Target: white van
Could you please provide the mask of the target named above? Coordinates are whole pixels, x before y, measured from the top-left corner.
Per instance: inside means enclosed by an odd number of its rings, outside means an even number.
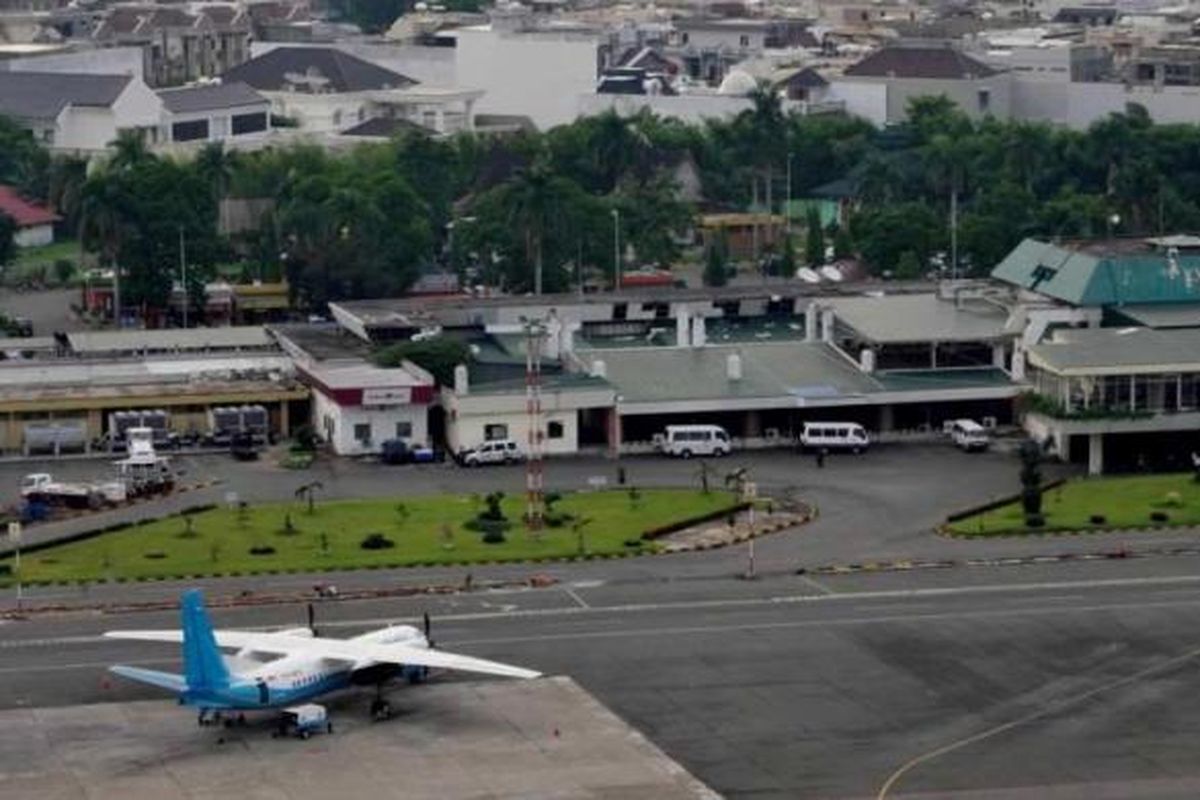
[[[718,425],[673,425],[666,427],[664,435],[660,443],[660,449],[664,454],[686,458],[697,456],[723,456],[731,453],[731,444],[727,432]]]
[[[800,443],[803,448],[817,450],[848,450],[857,454],[864,451],[870,446],[869,436],[861,424],[846,422],[806,422],[800,436]]]
[[[947,421],[944,426],[956,446],[967,452],[987,450],[990,444],[990,437],[987,429],[978,423],[970,419],[958,419]]]

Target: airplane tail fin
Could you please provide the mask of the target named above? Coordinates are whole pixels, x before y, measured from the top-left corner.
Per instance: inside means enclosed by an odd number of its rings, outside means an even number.
[[[220,650],[217,646],[211,622],[204,606],[202,593],[198,590],[188,590],[181,597],[181,625],[183,636],[182,646],[185,682],[189,690],[207,690],[229,687],[230,675]]]

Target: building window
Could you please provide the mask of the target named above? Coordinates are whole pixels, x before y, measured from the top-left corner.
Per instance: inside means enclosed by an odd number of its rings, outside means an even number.
[[[363,444],[369,444],[371,440],[371,426],[368,422],[363,424],[354,424],[354,439]]]
[[[978,91],[977,95],[978,99],[978,110],[982,113],[987,113],[990,109],[990,90],[986,89]]]
[[[412,423],[408,421],[395,422],[395,434],[396,438],[407,439],[411,438],[413,434]]]
[[[689,41],[689,32],[682,32],[680,35],[680,40],[682,44],[686,45]]]
[[[503,440],[508,438],[508,426],[505,424],[489,424],[484,427],[485,440],[490,441]]]
[[[547,439],[562,439],[564,436],[564,424],[560,421],[550,421],[547,425]]]
[[[203,140],[208,138],[209,134],[209,123],[207,119],[201,119],[192,121],[178,122],[172,124],[172,140],[178,142],[186,141]]]
[[[750,43],[750,37],[747,35],[741,35],[739,39],[739,43],[741,47],[749,47]]]
[[[342,121],[342,112],[339,110],[335,110],[332,116],[332,123],[335,128],[340,128]]]
[[[248,133],[263,131],[267,129],[267,114],[264,112],[257,113],[237,114],[232,117],[232,134],[235,136]]]

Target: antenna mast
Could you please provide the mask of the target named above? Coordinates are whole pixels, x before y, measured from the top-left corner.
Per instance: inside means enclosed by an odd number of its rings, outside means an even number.
[[[525,320],[526,346],[526,395],[528,435],[528,450],[526,462],[526,477],[527,499],[526,522],[531,531],[540,531],[544,523],[545,502],[544,493],[542,403],[541,392],[541,353],[543,341],[547,330],[543,321],[536,320]]]

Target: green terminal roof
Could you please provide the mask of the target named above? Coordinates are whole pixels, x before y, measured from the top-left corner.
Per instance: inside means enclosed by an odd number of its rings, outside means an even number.
[[[1090,307],[1189,302],[1200,302],[1200,254],[1194,251],[1178,253],[1173,267],[1167,253],[1161,248],[1156,250],[1143,240],[1088,243],[1053,244],[1025,238],[992,272],[992,277],[1078,306]]]

